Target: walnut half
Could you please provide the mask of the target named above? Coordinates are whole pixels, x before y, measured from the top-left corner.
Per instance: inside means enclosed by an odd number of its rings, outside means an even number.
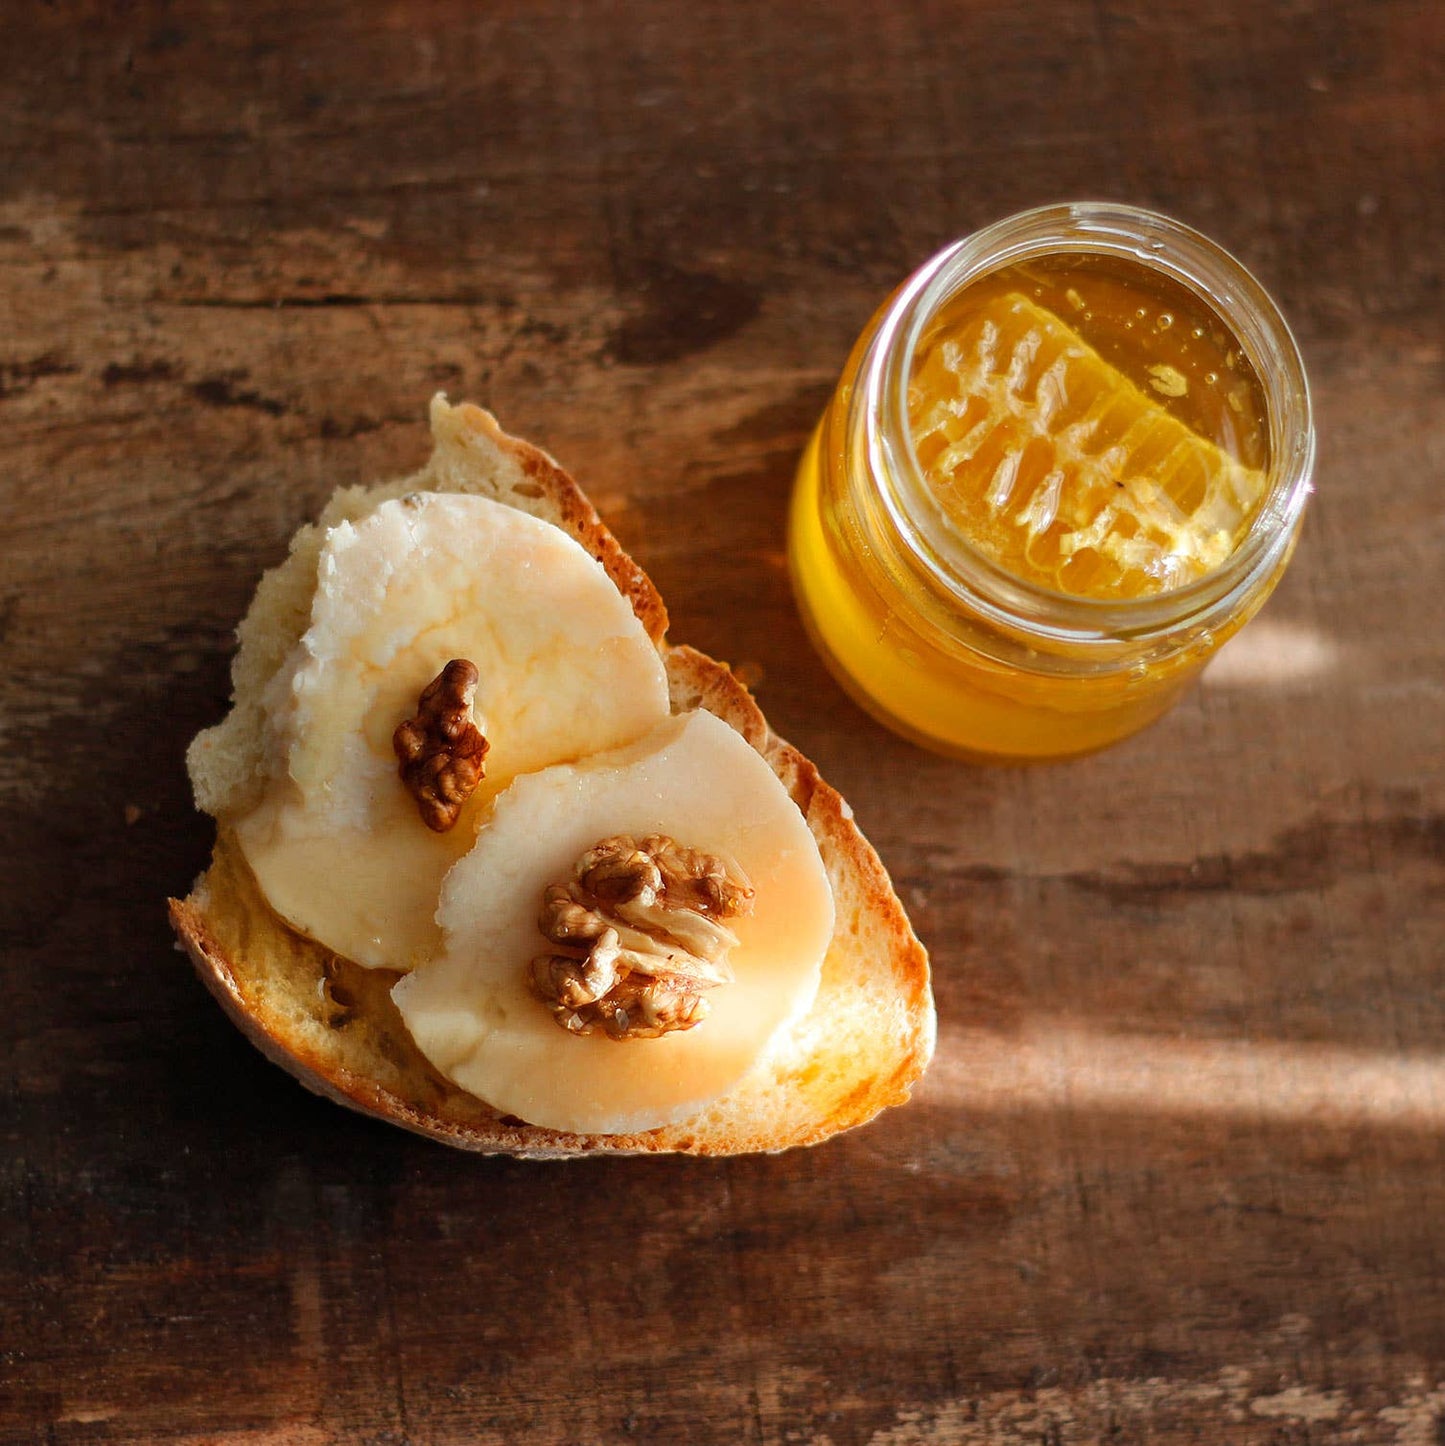
[[[435,832],[446,832],[455,825],[461,810],[484,776],[484,761],[490,746],[472,719],[472,704],[479,677],[478,668],[467,659],[453,659],[420,694],[416,717],[405,721],[396,728],[392,739],[402,781],[415,798],[423,822]]]
[[[664,835],[649,835],[639,843],[626,834],[602,839],[576,862],[573,881],[546,888],[538,921],[540,932],[560,951],[536,956],[528,968],[529,985],[560,1026],[577,1035],[602,1031],[611,1039],[645,1039],[696,1026],[711,1012],[705,993],[734,979],[726,957],[738,937],[720,921],[750,913],[754,890],[732,875],[719,857],[681,846]]]

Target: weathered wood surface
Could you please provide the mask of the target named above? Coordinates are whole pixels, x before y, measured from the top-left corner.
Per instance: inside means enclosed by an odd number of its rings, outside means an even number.
[[[168,4],[10,6],[0,24],[0,935],[6,1142],[0,1203],[0,1433],[6,1441],[325,1442],[1370,1442],[1445,1442],[1445,664],[1441,247],[1445,16],[1437,3],[961,4]],[[202,866],[209,840],[182,780],[183,742],[224,708],[229,634],[258,575],[334,485],[412,468],[424,454],[423,406],[435,388],[482,401],[571,464],[672,605],[673,635],[746,665],[771,716],[851,798],[932,947],[942,1027],[938,1061],[912,1107],[813,1152],[731,1162],[599,1161],[554,1168],[462,1157],[315,1102],[235,1036],[169,945],[160,902]],[[992,772],[933,759],[886,735],[847,703],[809,651],[789,600],[780,539],[791,466],[855,332],[885,290],[942,242],[1021,206],[1077,194],[1150,203],[1210,231],[1264,276],[1298,329],[1318,395],[1320,487],[1293,570],[1266,612],[1163,725],[1106,755],[1057,768]]]

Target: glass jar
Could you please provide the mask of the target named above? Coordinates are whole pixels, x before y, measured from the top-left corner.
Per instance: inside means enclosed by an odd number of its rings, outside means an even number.
[[[1107,746],[1160,717],[1211,657],[1263,604],[1289,561],[1311,485],[1314,439],[1307,382],[1296,344],[1270,297],[1239,263],[1198,233],[1162,216],[1116,204],[1068,204],[1037,209],[1009,218],[945,249],[922,267],[887,301],[859,338],[821,422],[801,460],[790,514],[789,557],[799,609],[819,651],[845,689],[882,723],[925,746],[954,755],[997,761],[1059,758]],[[942,309],[970,284],[1007,265],[1068,255],[1112,258],[1152,269],[1205,303],[1247,358],[1262,388],[1268,437],[1263,496],[1247,530],[1223,562],[1193,581],[1153,595],[1110,600],[1070,595],[1036,584],[1000,566],[950,523],[924,478],[909,425],[908,390],[919,343]]]

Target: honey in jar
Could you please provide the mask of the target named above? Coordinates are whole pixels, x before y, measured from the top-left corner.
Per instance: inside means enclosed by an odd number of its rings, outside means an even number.
[[[1188,228],[1132,208],[1080,204],[1025,213],[947,249],[904,284],[863,333],[800,467],[790,519],[790,557],[799,604],[816,644],[845,688],[884,723],[928,746],[968,756],[1017,760],[1059,757],[1105,746],[1159,717],[1210,657],[1262,604],[1288,561],[1309,487],[1314,447],[1308,393],[1297,350],[1277,309],[1238,263]]]

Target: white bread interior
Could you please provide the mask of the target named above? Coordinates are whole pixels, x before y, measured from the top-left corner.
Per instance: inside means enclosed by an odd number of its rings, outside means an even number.
[[[815,1143],[905,1101],[931,1056],[936,1028],[927,960],[879,860],[855,825],[847,805],[799,752],[772,733],[756,703],[723,663],[665,640],[667,613],[653,585],[608,532],[575,482],[545,453],[502,432],[490,414],[472,405],[449,406],[440,396],[431,405],[435,452],[421,473],[386,485],[339,490],[316,523],[298,531],[287,560],[264,576],[238,633],[232,711],[222,723],[198,735],[187,756],[197,804],[218,819],[218,836],[211,866],[186,900],[170,902],[172,925],[203,980],[257,1047],[312,1089],[340,1102],[458,1147],[536,1157],[678,1151],[717,1156]],[[814,1007],[737,1087],[686,1121],[629,1135],[581,1135],[542,1129],[501,1114],[447,1081],[420,1055],[389,996],[395,974],[353,965],[291,929],[267,905],[226,825],[256,803],[274,761],[269,759],[260,694],[306,629],[325,529],[364,516],[383,501],[415,491],[466,492],[490,497],[562,526],[600,561],[662,653],[674,713],[702,706],[730,724],[766,759],[805,817],[819,848],[835,898],[836,922]]]

